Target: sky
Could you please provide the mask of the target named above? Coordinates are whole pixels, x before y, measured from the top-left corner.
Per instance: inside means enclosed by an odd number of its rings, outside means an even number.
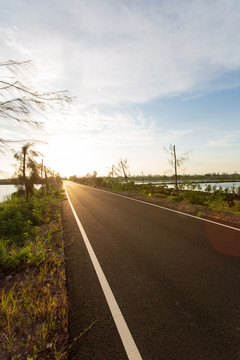
[[[168,162],[169,154],[163,149],[175,144],[178,156],[189,151],[188,159],[179,171],[184,174],[201,174],[217,172],[240,173],[240,4],[239,0],[99,0],[1,0],[0,15],[0,61],[11,60],[31,60],[33,65],[31,73],[21,74],[23,82],[37,90],[50,91],[67,90],[73,101],[71,105],[46,113],[33,113],[34,120],[45,123],[41,129],[20,125],[5,119],[0,119],[0,138],[36,142],[34,147],[44,155],[44,163],[63,176],[75,175],[80,176],[97,171],[98,175],[107,175],[113,164],[117,164],[120,159],[127,159],[130,175],[147,174],[173,174]],[[0,176],[5,177],[13,174],[15,161],[11,153],[0,154]],[[12,147],[18,152],[22,145],[18,142]]]

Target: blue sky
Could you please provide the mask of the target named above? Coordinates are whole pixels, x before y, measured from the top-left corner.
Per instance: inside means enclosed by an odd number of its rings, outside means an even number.
[[[26,60],[31,59],[34,64],[34,73],[22,79],[34,88],[53,91],[68,89],[70,95],[76,97],[72,105],[61,111],[47,115],[39,114],[35,118],[46,123],[41,131],[0,120],[1,137],[19,140],[32,139],[47,141],[47,145],[37,144],[35,148],[45,155],[44,162],[63,175],[81,175],[97,170],[99,175],[106,175],[112,164],[116,164],[120,158],[128,158],[130,174],[170,174],[167,154],[163,148],[175,143],[178,154],[191,150],[188,162],[184,166],[181,173],[240,172],[240,120],[240,2],[233,0],[163,0],[159,1],[67,0],[43,0],[39,1],[15,0],[2,0],[0,12],[0,59]],[[0,170],[12,174],[14,161],[9,154],[0,159]]]

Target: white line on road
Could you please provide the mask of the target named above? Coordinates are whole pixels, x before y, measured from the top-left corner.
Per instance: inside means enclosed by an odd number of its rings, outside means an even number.
[[[84,241],[95,270],[97,275],[103,291],[114,320],[126,352],[129,360],[143,360],[139,352],[132,336],[124,318],[114,296],[106,278],[101,267],[92,247],[83,227],[77,215],[68,195],[65,184],[64,185],[65,191],[71,208]]]
[[[217,222],[203,218],[198,217],[187,213],[181,212],[180,211],[165,207],[155,204],[130,197],[126,196],[116,193],[110,191],[102,190],[104,189],[92,188],[91,186],[91,190],[92,189],[110,194],[125,198],[126,199],[142,203],[146,205],[147,205],[163,209],[164,210],[176,213],[203,221],[211,223],[234,230],[235,230],[240,232],[240,228],[233,227],[228,225]]]

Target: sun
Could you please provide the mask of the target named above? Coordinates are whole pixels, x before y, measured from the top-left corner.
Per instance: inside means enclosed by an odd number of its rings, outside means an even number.
[[[58,139],[48,145],[44,152],[45,156],[43,160],[46,166],[49,167],[57,173],[58,173],[63,177],[68,177],[73,175],[82,176],[86,175],[86,173],[91,173],[96,170],[98,172],[99,162],[96,155],[88,144],[83,144],[74,142],[74,141],[63,139],[62,140]]]

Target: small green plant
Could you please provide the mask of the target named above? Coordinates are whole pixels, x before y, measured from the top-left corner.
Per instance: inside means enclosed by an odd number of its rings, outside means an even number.
[[[13,268],[15,274],[21,272],[21,281],[16,281],[10,288],[0,289],[0,331],[4,337],[3,350],[7,359],[18,347],[20,356],[23,349],[28,352],[28,360],[38,359],[39,352],[47,350],[51,356],[55,356],[55,349],[46,347],[53,338],[57,339],[56,352],[63,356],[63,344],[66,340],[67,336],[66,305],[66,296],[62,241],[61,208],[60,204],[61,198],[53,192],[41,197],[37,193],[33,199],[29,198],[32,212],[36,211],[41,217],[42,225],[31,225],[31,232],[27,234],[22,242],[0,236],[0,264],[1,270],[7,272]],[[7,206],[4,202],[1,208]],[[14,197],[13,204],[17,203]]]
[[[240,212],[240,201],[237,201],[235,204],[235,210],[238,212]]]
[[[37,357],[38,349],[37,350],[37,345],[34,345],[33,348],[33,353],[34,351],[33,358],[34,359],[38,358]]]
[[[11,350],[11,349],[13,345],[13,340],[15,336],[15,334],[12,330],[10,322],[10,316],[11,316],[9,312],[7,312],[7,333],[8,334],[4,333],[3,334],[6,340],[7,345],[7,349],[10,350]]]
[[[66,352],[67,344],[65,341],[62,345],[58,351],[57,346],[57,341],[55,341],[54,346],[54,350],[55,360],[57,360],[61,359],[64,353],[65,350]]]
[[[161,198],[166,199],[167,197],[167,195],[160,193],[154,193],[153,197]]]
[[[178,199],[179,199],[177,195],[172,195],[168,197],[168,200],[171,201],[178,201]]]

